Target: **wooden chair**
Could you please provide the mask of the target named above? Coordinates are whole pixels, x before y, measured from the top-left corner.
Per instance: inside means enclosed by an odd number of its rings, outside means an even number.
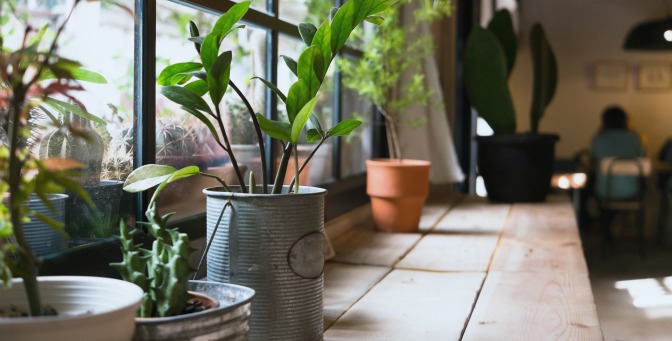
[[[640,255],[645,259],[645,208],[646,178],[651,172],[651,163],[650,159],[643,157],[634,158],[616,157],[603,158],[600,164],[600,170],[605,178],[605,183],[606,191],[600,199],[601,217],[601,221],[604,231],[603,254],[605,249],[604,244],[609,242],[613,247],[613,237],[611,231],[611,223],[617,211],[634,211],[636,214],[636,229],[640,245]],[[612,194],[613,187],[612,184],[614,176],[634,176],[637,180],[637,189],[634,195],[626,199],[614,198]]]

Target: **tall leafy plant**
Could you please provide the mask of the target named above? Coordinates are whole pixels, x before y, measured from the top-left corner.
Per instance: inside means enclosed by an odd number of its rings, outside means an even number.
[[[297,78],[286,95],[273,83],[260,77],[253,78],[269,87],[286,107],[287,120],[272,120],[259,113],[255,113],[250,104],[238,87],[230,78],[232,51],[219,52],[223,40],[231,33],[245,26],[238,23],[249,9],[250,2],[242,2],[233,6],[218,19],[210,33],[201,35],[195,23],[190,22],[191,39],[200,57],[200,62],[189,62],[170,65],[160,73],[158,83],[163,86],[160,92],[184,110],[200,120],[207,126],[216,142],[229,156],[242,190],[247,191],[243,177],[231,147],[230,139],[225,130],[220,104],[229,86],[244,103],[256,132],[262,163],[262,189],[267,194],[266,154],[263,133],[282,142],[284,148],[271,193],[280,194],[292,153],[296,172],[293,183],[295,194],[299,191],[299,175],[325,140],[331,137],[348,135],[362,123],[357,120],[345,120],[330,128],[323,128],[319,121],[312,113],[317,101],[318,94],[330,65],[354,29],[365,20],[380,23],[383,19],[376,15],[388,9],[388,0],[350,0],[339,8],[331,10],[330,17],[318,27],[309,23],[299,24],[299,33],[307,47],[296,60],[283,56],[286,65]],[[296,147],[309,119],[314,127],[305,133],[308,142],[319,142],[300,168]],[[254,186],[250,186],[250,191],[254,191]],[[206,95],[212,106],[205,99]]]
[[[475,27],[471,32],[467,40],[465,51],[465,87],[471,103],[478,113],[490,126],[496,134],[512,134],[516,132],[516,114],[508,84],[509,77],[515,61],[517,49],[513,24],[510,13],[506,10],[500,10],[494,15],[487,28]],[[533,65],[533,92],[530,116],[531,130],[534,134],[538,133],[539,123],[554,95],[557,83],[557,65],[555,57],[541,24],[535,23],[532,27],[530,37],[530,43]]]
[[[57,94],[76,101],[73,92],[83,90],[80,81],[105,83],[105,79],[99,74],[83,69],[79,62],[59,56],[57,52],[57,42],[80,0],[75,0],[72,8],[61,24],[56,29],[52,39],[48,41],[45,37],[49,28],[48,24],[38,29],[26,23],[18,48],[12,49],[5,45],[8,35],[14,33],[4,25],[0,30],[0,136],[3,140],[0,144],[0,191],[2,198],[0,205],[0,277],[5,285],[9,285],[13,277],[22,277],[28,299],[29,315],[33,316],[42,315],[42,307],[37,284],[38,264],[27,242],[23,227],[29,216],[44,222],[65,235],[61,224],[38,212],[31,212],[25,202],[35,195],[51,210],[55,209],[48,196],[54,193],[60,193],[67,189],[79,195],[91,204],[88,195],[73,178],[73,169],[82,167],[78,162],[58,157],[40,159],[30,153],[30,120],[32,111],[42,111],[54,125],[84,137],[84,133],[75,126],[61,122],[57,116],[64,115],[69,112],[101,124],[105,122],[76,105],[51,97]],[[0,1],[0,19],[4,24],[11,17],[21,20],[14,0]]]
[[[372,18],[368,21],[379,25],[368,31],[359,28],[354,34],[363,42],[364,55],[357,60],[346,58],[339,59],[339,69],[343,76],[343,84],[348,88],[355,90],[362,96],[372,102],[385,119],[390,158],[403,158],[399,136],[399,126],[403,123],[425,123],[421,120],[410,121],[405,119],[406,109],[414,103],[427,104],[434,91],[424,84],[423,58],[434,54],[432,36],[418,31],[418,24],[422,22],[431,22],[451,14],[451,2],[444,0],[422,0],[419,8],[412,13],[414,24],[402,25],[401,17],[403,5],[411,4],[414,0],[401,0],[385,11],[385,18],[380,17]],[[409,82],[403,82],[401,77],[406,74],[412,74]]]

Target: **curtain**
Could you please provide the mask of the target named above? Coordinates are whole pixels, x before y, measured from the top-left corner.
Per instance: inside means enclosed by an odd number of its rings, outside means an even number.
[[[402,76],[401,82],[408,82],[416,71],[423,71],[425,85],[428,89],[432,89],[432,94],[429,105],[414,104],[407,108],[408,113],[412,113],[413,117],[424,117],[427,123],[417,126],[409,126],[405,124],[400,124],[399,131],[403,158],[426,160],[431,162],[430,183],[437,185],[459,182],[463,181],[464,175],[458,161],[449,124],[439,77],[439,73],[435,56],[431,55],[425,58],[419,66],[419,70],[410,70]],[[413,11],[421,5],[421,1],[416,1],[405,6],[402,12],[402,24],[406,27],[414,27]],[[415,28],[414,35],[430,35],[430,26],[423,21]]]

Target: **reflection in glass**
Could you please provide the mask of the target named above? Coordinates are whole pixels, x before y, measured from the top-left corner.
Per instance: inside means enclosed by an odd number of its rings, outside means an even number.
[[[372,135],[373,129],[371,117],[372,108],[372,104],[360,96],[356,91],[348,89],[343,89],[341,103],[343,120],[355,118],[363,121],[362,125],[349,136],[341,138],[341,175],[344,177],[365,173],[366,169],[365,161],[371,157],[372,153]]]
[[[82,118],[71,111],[61,113],[44,107],[62,124],[71,126],[82,132],[81,136],[63,131],[42,112],[36,110],[31,113],[32,132],[30,140],[32,151],[41,158],[54,157],[66,157],[80,162],[86,167],[73,178],[89,193],[96,206],[90,207],[76,193],[66,193],[64,220],[66,230],[70,236],[70,247],[116,234],[122,216],[126,221],[134,221],[132,214],[132,197],[123,199],[122,183],[133,167],[132,135],[126,140],[123,135],[123,124],[133,122],[133,71],[134,49],[133,43],[134,25],[133,16],[123,9],[95,2],[85,2],[78,6],[59,39],[59,55],[80,62],[85,69],[97,72],[108,81],[104,84],[81,82],[84,91],[71,91],[72,98],[56,95],[51,96],[81,108],[102,119],[106,125]],[[69,4],[55,1],[18,1],[17,11],[25,14],[26,22],[33,27],[40,27],[46,23],[51,23],[50,27],[57,27],[71,8]],[[25,24],[11,14],[1,26],[7,38],[3,43],[5,47],[12,49],[19,46]],[[132,10],[134,1],[124,0],[119,2]],[[128,143],[129,148],[121,148],[123,143]],[[53,30],[46,35],[54,36]]]
[[[279,17],[284,20],[295,23],[310,22],[318,28],[322,22],[327,19],[332,8],[335,7],[334,1],[328,0],[279,0]]]

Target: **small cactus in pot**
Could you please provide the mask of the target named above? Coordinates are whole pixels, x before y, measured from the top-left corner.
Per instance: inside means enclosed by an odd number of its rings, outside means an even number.
[[[84,168],[81,171],[81,175],[78,179],[81,185],[90,186],[98,184],[100,180],[102,163],[105,150],[104,142],[101,136],[92,126],[91,121],[76,114],[71,111],[66,111],[61,121],[62,125],[70,129],[62,129],[62,127],[55,127],[49,130],[43,137],[39,143],[39,155],[40,159],[44,159],[58,157],[75,160],[83,164]]]
[[[192,126],[181,124],[166,120],[160,120],[157,128],[156,137],[156,151],[157,157],[184,156],[192,156],[196,153],[198,142],[197,136]]]

